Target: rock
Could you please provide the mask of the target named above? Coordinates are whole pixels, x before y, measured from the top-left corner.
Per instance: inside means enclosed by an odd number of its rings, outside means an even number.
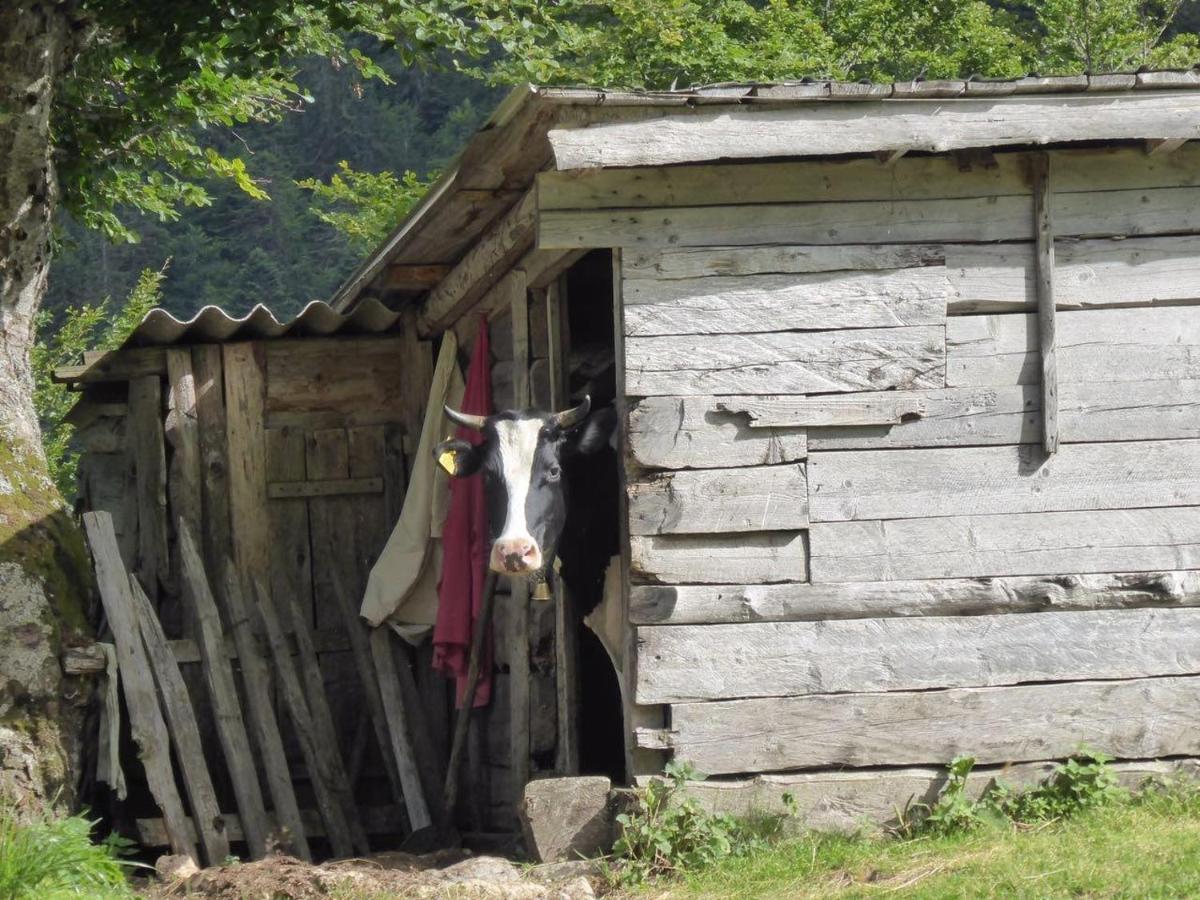
[[[547,884],[555,884],[582,878],[600,873],[603,864],[596,860],[577,859],[559,862],[554,862],[536,866],[529,870],[528,875],[535,880]]]
[[[443,881],[455,883],[468,881],[511,882],[520,880],[520,872],[513,863],[500,857],[480,856],[463,860],[437,872],[438,878]]]
[[[591,884],[586,877],[578,877],[557,886],[555,892],[549,895],[557,900],[590,900],[596,896]]]
[[[605,854],[610,849],[614,839],[614,819],[609,805],[610,779],[600,776],[538,779],[526,786],[520,813],[521,821],[528,851],[535,860],[541,862],[564,861]]]
[[[175,882],[184,881],[199,873],[200,870],[196,863],[190,856],[183,854],[170,854],[159,857],[155,864],[155,871],[162,880]]]

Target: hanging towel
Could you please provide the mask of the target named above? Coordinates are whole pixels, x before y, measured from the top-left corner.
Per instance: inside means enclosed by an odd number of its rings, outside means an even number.
[[[370,574],[359,614],[374,627],[387,620],[397,633],[414,643],[419,643],[436,622],[441,552],[439,540],[448,505],[448,476],[435,462],[433,449],[446,432],[443,403],[457,408],[461,401],[464,386],[457,362],[458,343],[452,330],[444,334],[432,380],[418,445],[410,464],[410,476],[401,515]]]
[[[488,522],[482,475],[476,474],[469,477],[452,479],[450,485],[450,505],[442,533],[442,565],[434,643],[433,667],[456,679],[456,704],[462,703],[474,624],[481,611],[488,547]],[[468,372],[460,411],[470,414],[487,415],[492,412],[490,368],[490,351],[486,318],[481,318]],[[491,634],[485,640],[474,706],[485,706],[490,701],[492,656]],[[482,441],[480,432],[460,426],[455,433],[457,438],[476,444]]]

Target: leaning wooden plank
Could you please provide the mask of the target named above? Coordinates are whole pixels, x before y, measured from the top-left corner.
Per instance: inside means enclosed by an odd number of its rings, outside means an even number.
[[[205,759],[204,749],[187,686],[173,657],[158,617],[136,578],[130,578],[130,585],[134,616],[137,620],[143,642],[160,694],[180,770],[194,818],[199,824],[199,836],[209,866],[223,865],[229,854],[229,838]]]
[[[892,105],[881,104],[867,117],[858,104],[834,102],[798,105],[769,110],[738,108],[709,112],[665,113],[649,120],[601,122],[584,127],[551,129],[548,134],[557,169],[661,165],[722,159],[835,155],[893,150],[917,150],[936,153],[965,148],[1127,139],[1200,138],[1200,97],[1184,93],[1128,93],[1061,97],[1020,96],[1005,99],[998,115],[996,99],[925,100],[916,98]]]
[[[807,432],[802,428],[750,428],[742,416],[721,411],[719,404],[730,398],[716,398],[709,396],[665,396],[644,398],[630,403],[626,435],[634,459],[639,465],[649,468],[707,468],[764,465],[802,460],[807,454]]]
[[[1200,754],[1200,731],[1195,728],[1195,704],[1200,677],[1168,677],[1147,679],[849,695],[822,695],[679,704],[671,706],[672,742],[676,759],[688,761],[707,774],[762,772],[830,766],[940,765],[957,756],[971,756],[980,764],[1061,758],[1088,747],[1117,758],[1144,759]]]
[[[264,573],[269,571],[271,555],[271,533],[266,501],[266,449],[264,425],[267,388],[265,348],[260,342],[225,344],[223,348],[227,448],[229,467],[229,504],[235,561],[239,571],[246,573]],[[222,557],[215,571],[220,572],[225,564]]]
[[[733,584],[806,581],[808,576],[807,533],[778,531],[761,533],[722,535],[680,535],[630,536],[631,574],[639,580],[669,583],[704,582],[715,584]]]
[[[285,843],[293,854],[307,860],[312,859],[285,753],[272,698],[270,673],[264,656],[254,634],[254,619],[247,604],[241,583],[231,562],[227,560],[224,570],[224,597],[238,655],[249,720],[273,805],[275,821],[288,832]]]
[[[131,723],[131,728],[154,800],[163,814],[172,851],[197,859],[195,843],[188,835],[182,802],[177,789],[169,755],[169,737],[156,694],[149,661],[142,641],[131,594],[129,577],[120,556],[110,514],[106,512],[88,512],[83,514],[83,523],[92,552],[101,600],[116,643],[118,663]]]
[[[1051,459],[1036,445],[811,453],[808,464],[812,522],[1082,510],[1130,509],[1200,504],[1200,441],[1143,441],[1066,445]]]
[[[1063,572],[1123,572],[1200,568],[1200,509],[1191,506],[1166,508],[1008,514],[813,524],[810,530],[812,582],[912,580],[940,578],[1052,574]]]
[[[945,250],[941,245],[896,244],[890,245],[768,246],[669,248],[627,253],[622,274],[629,291],[636,280],[666,281],[699,279],[712,276],[727,277],[795,273],[829,273],[837,271],[908,269],[923,266],[942,266],[946,264]],[[975,245],[960,245],[969,249]]]
[[[432,824],[426,797],[427,791],[434,794],[437,786],[422,784],[408,729],[411,716],[407,714],[390,643],[390,628],[386,625],[372,629],[369,640],[374,668],[378,675],[378,686],[390,741],[390,748],[398,768],[411,829],[415,831]]]
[[[385,836],[393,836],[403,831],[403,812],[401,807],[396,805],[369,805],[360,808],[360,816],[369,834]],[[149,818],[137,818],[136,823],[141,843],[147,847],[166,846],[166,837],[161,819]],[[301,813],[305,831],[312,838],[322,838],[326,836],[319,809],[303,809]],[[241,840],[243,836],[240,820],[234,813],[226,816],[227,831],[231,840]],[[186,822],[190,833],[194,833],[193,821],[189,817]]]
[[[1183,307],[1068,311],[1056,316],[1056,342],[1060,383],[1135,379],[1141,380],[1200,379],[1200,318],[1195,309]],[[946,326],[946,387],[972,387],[1040,383],[1036,315],[974,315],[950,317]]]
[[[161,382],[156,374],[133,379],[129,386],[128,450],[132,457],[137,480],[138,551],[135,571],[151,599],[157,601],[160,585],[165,584],[169,576],[169,564],[167,540],[167,518],[166,471]]]
[[[1042,445],[1047,454],[1056,453],[1059,443],[1058,400],[1059,387],[1056,346],[1055,253],[1055,234],[1051,211],[1050,160],[1045,154],[1034,154],[1031,167],[1034,199],[1034,228],[1035,236],[1038,333],[1041,364],[1041,401]]]
[[[932,616],[1147,607],[1200,607],[1200,571],[1165,571],[1082,575],[1058,573],[1044,576],[818,584],[798,583],[729,585],[710,584],[638,585],[630,590],[630,620],[635,624],[697,624],[769,621],[813,621],[901,616]]]
[[[187,525],[181,519],[178,523],[182,586],[194,623],[194,631],[201,651],[202,665],[212,704],[219,738],[243,823],[251,856],[256,859],[265,855],[268,829],[263,799],[256,771],[255,756],[251,749],[225,644],[220,617],[195,541]]]
[[[944,329],[940,326],[917,326],[897,328],[767,334],[631,337],[624,342],[628,394],[636,396],[660,395],[828,393],[867,390],[938,388],[944,386]]]
[[[924,394],[907,394],[892,392],[844,397],[831,396],[801,397],[796,396],[736,397],[714,398],[717,408],[732,414],[747,414],[752,428],[775,427],[821,427],[838,426],[893,425],[922,418],[925,413]]]
[[[808,488],[803,463],[774,466],[668,472],[628,484],[630,533],[634,535],[794,530],[808,525]]]
[[[308,705],[284,631],[283,625],[270,595],[256,579],[254,585],[260,613],[271,649],[280,691],[297,739],[301,749],[334,856],[349,857],[355,852],[350,826],[339,798],[332,786],[333,776],[328,764],[328,751],[319,745],[319,738],[314,728]]]
[[[626,280],[623,293],[625,300],[626,335],[721,334],[792,330],[818,330],[940,324],[946,316],[946,304],[952,292],[944,266],[859,272],[743,275],[671,280]]]
[[[995,686],[1028,683],[1200,674],[1200,608],[1050,612],[1022,615],[914,617],[799,622],[639,627],[636,702],[647,704],[758,697]]]

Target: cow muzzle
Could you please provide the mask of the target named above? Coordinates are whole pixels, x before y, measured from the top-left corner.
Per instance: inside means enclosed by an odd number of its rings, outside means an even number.
[[[537,543],[530,538],[499,539],[492,546],[490,568],[497,573],[511,575],[526,575],[542,568],[542,553]]]

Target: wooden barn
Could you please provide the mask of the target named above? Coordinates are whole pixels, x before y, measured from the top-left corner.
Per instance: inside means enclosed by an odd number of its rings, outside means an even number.
[[[179,591],[177,519],[195,524],[210,573],[231,553],[242,573],[269,573],[270,592],[299,604],[315,645],[306,690],[324,686],[358,803],[393,775],[395,803],[417,820],[397,766],[406,742],[426,795],[437,796],[451,710],[422,650],[362,629],[351,609],[402,505],[438,348],[452,332],[463,358],[483,315],[490,321],[496,406],[566,407],[586,393],[619,409],[620,464],[587,502],[614,501],[611,529],[594,543],[617,557],[588,603],[539,603],[517,581],[498,605],[493,703],[476,713],[460,824],[483,835],[510,830],[524,784],[548,773],[601,773],[626,782],[657,773],[672,756],[711,776],[695,789],[725,809],[776,808],[790,791],[810,825],[848,828],[934,796],[952,757],[974,756],[980,785],[1002,768],[1014,781],[1046,774],[1051,763],[1088,747],[1112,755],[1131,779],[1200,758],[1200,152],[1200,73],[1188,71],[870,85],[815,81],[646,93],[523,87],[506,100],[425,199],[332,298],[285,327],[264,315],[238,322],[213,311],[186,325],[147,321],[127,347],[62,375],[82,388],[83,507],[112,512],[126,565],[157,586],[160,616],[179,653],[196,640],[171,604]]]

